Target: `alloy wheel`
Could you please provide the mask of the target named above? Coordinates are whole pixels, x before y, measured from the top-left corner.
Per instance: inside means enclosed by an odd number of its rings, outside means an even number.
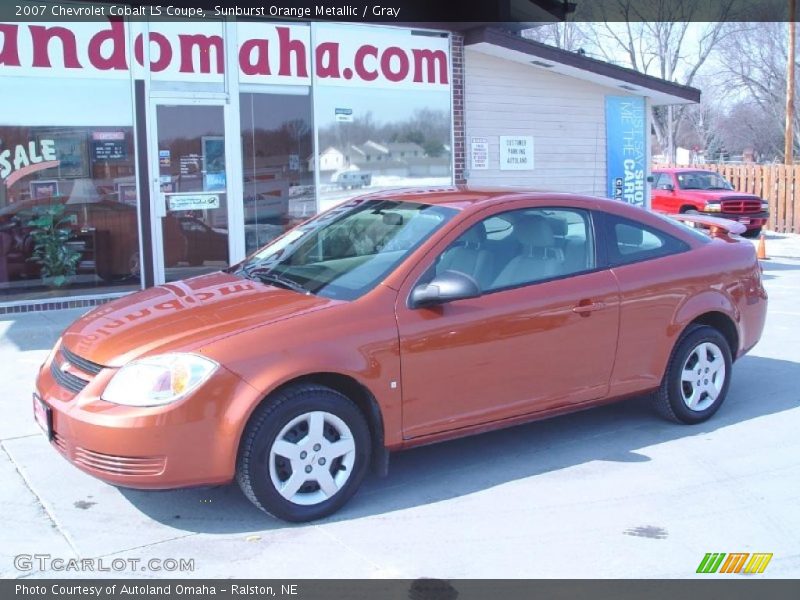
[[[356,447],[352,432],[343,420],[329,412],[313,411],[298,416],[287,423],[276,437],[270,449],[269,458],[269,476],[274,487],[283,498],[295,504],[307,506],[318,504],[334,496],[346,483],[352,474],[356,455]]]
[[[715,343],[706,341],[699,344],[688,354],[681,373],[681,392],[684,403],[690,410],[699,412],[705,410],[716,401],[725,383],[726,373],[725,360],[721,349]]]

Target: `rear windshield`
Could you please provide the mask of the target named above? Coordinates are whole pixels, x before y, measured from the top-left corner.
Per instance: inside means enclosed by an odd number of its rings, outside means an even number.
[[[695,227],[692,225],[675,219],[668,216],[653,212],[652,214],[661,219],[671,224],[680,228],[685,232],[691,235],[693,238],[702,243],[707,243],[711,241],[711,238],[704,232],[705,230],[699,227]]]

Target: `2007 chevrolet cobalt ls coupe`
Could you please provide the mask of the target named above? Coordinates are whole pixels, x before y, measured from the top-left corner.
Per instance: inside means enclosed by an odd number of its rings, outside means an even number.
[[[571,195],[451,188],[440,190],[388,192],[360,197],[309,220],[227,270],[154,287],[95,308],[66,329],[39,372],[33,410],[57,450],[84,471],[117,485],[139,488],[168,488],[238,481],[246,496],[261,509],[286,520],[307,521],[333,513],[354,494],[370,465],[385,472],[390,452],[573,411],[634,395],[651,393],[658,411],[671,420],[691,424],[706,420],[720,408],[728,391],[733,361],[752,348],[762,334],[767,302],[753,245],[724,230],[741,226],[726,220],[711,237],[677,222],[619,202]]]

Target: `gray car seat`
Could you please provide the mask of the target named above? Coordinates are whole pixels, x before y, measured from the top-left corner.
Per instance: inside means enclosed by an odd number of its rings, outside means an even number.
[[[562,272],[564,265],[564,251],[557,246],[553,230],[544,217],[537,215],[527,215],[519,218],[514,224],[513,234],[521,246],[521,253],[514,257],[502,270],[493,283],[492,287],[497,288],[517,285],[532,281],[544,279],[558,275]]]
[[[487,288],[492,279],[493,267],[493,256],[485,247],[486,237],[486,231],[483,223],[479,223],[468,230],[457,240],[456,244],[447,249],[443,254],[436,268],[437,273],[441,273],[447,270],[459,271],[473,277],[482,289]]]

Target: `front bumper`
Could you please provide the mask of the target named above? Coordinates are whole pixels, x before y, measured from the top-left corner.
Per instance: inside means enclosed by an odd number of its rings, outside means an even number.
[[[709,216],[732,220],[744,224],[749,229],[754,229],[762,227],[767,223],[769,216],[769,212],[765,211],[754,213],[733,213],[706,211],[700,211],[701,214]]]
[[[60,354],[56,351],[41,368],[35,390],[52,412],[52,445],[68,460],[82,470],[100,479],[120,486],[147,489],[163,489],[227,483],[233,479],[239,438],[251,408],[258,403],[259,397],[255,390],[229,371],[220,367],[208,381],[192,394],[171,405],[156,407],[134,407],[111,404],[99,398],[116,369],[104,369],[94,376],[84,388],[76,394],[59,385],[51,372],[51,364]],[[68,369],[80,374],[71,364]]]

